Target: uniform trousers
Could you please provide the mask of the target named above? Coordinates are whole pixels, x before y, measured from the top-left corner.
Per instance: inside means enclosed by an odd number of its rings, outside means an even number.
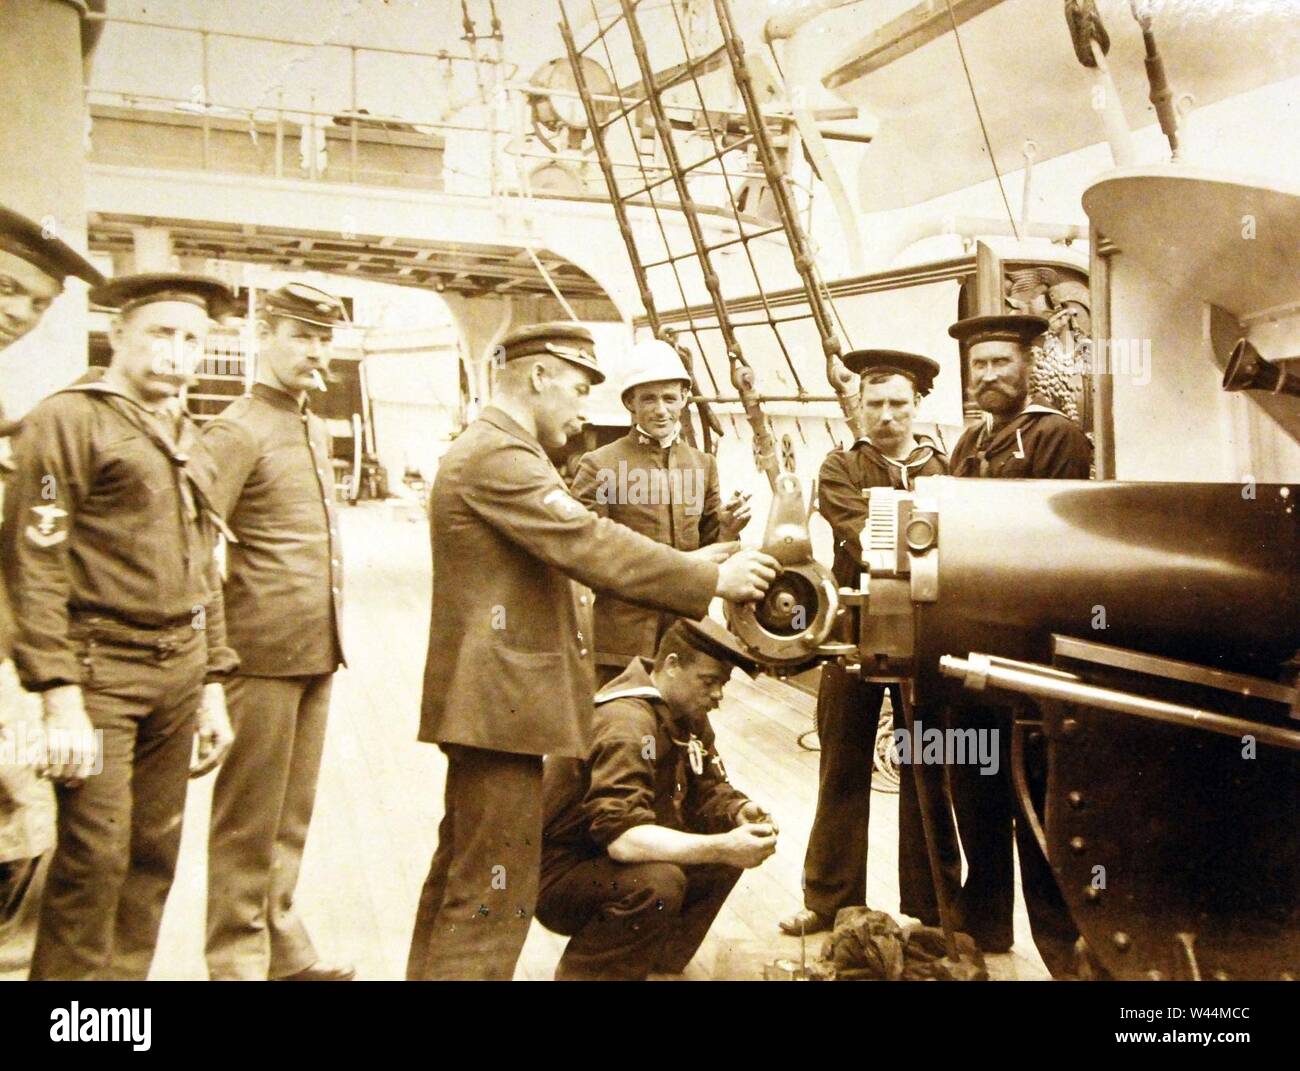
[[[1020,818],[1013,788],[1010,745],[1012,716],[1011,709],[963,702],[953,705],[950,715],[954,727],[998,733],[999,767],[995,775],[982,774],[975,764],[951,767],[952,794],[962,846],[967,859],[968,873],[959,898],[962,926],[985,951],[1000,952],[1012,948],[1015,854],[1019,855],[1021,886],[1036,947],[1053,977],[1071,977],[1075,967],[1074,945],[1079,935],[1049,865],[1026,822]],[[1026,773],[1032,801],[1041,815],[1046,785],[1046,765],[1042,742],[1026,746]]]
[[[880,710],[888,686],[898,728],[903,726],[901,698],[897,686],[865,683],[834,663],[824,665],[815,709],[820,746],[818,799],[804,864],[805,906],[832,919],[841,907],[866,904],[866,877],[873,768]],[[901,911],[931,925],[939,924],[937,905],[920,814],[918,791],[926,791],[934,821],[942,875],[952,903],[960,887],[961,859],[942,765],[905,764],[901,767],[898,861]]]
[[[214,790],[209,845],[207,964],[212,979],[249,980],[283,977],[313,966],[319,958],[293,902],[312,815],[325,739],[333,674],[292,677],[233,677],[226,689],[235,742],[219,772]]]
[[[680,865],[664,862],[619,863],[603,855],[580,862],[546,881],[538,900],[537,917],[547,928],[571,938],[554,973],[556,980],[644,980],[650,972],[681,973],[696,953],[742,870],[720,864]]]
[[[12,663],[6,660],[0,667],[0,972],[21,969],[25,972],[29,966],[40,892],[43,887],[45,868],[40,866],[55,844],[54,794],[50,782],[38,776],[31,749],[42,736],[42,721],[38,700],[24,693],[17,680]]]
[[[148,975],[179,849],[195,722],[205,677],[207,648],[203,631],[186,628],[168,632],[168,645],[149,647],[91,635],[82,640],[83,690],[86,711],[95,730],[101,733],[102,769],[76,788],[57,788],[57,841],[42,901],[30,977],[34,980],[144,980]]]
[[[444,816],[439,827],[438,844],[420,896],[407,965],[407,980],[511,980],[536,907],[543,827],[542,756],[488,750],[453,744],[442,744],[447,761]]]

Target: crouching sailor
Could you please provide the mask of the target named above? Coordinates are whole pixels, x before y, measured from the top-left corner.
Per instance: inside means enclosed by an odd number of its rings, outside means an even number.
[[[757,667],[722,626],[707,618],[698,622],[678,620],[664,634],[653,661],[639,657],[595,696],[594,744],[586,760],[548,758],[543,782],[546,820],[538,917],[549,929],[571,937],[556,972],[557,980],[644,980],[650,972],[681,973],[692,959],[743,870],[757,866],[775,850],[778,830],[772,818],[728,781],[708,719],[735,667],[752,675]]]

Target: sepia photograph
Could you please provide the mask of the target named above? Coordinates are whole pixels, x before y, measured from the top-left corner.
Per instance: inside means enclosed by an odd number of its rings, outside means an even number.
[[[911,1023],[938,1044],[995,1016],[1073,1033],[1079,1054],[1202,1048],[1220,1057],[1290,1035],[1285,984],[1300,971],[1300,0],[0,0],[0,980],[16,1049],[188,1053],[219,1022],[272,1031],[291,1010],[326,1057],[342,1016],[365,1015],[398,1042],[491,1000],[561,1031],[579,1013],[561,982],[822,982],[784,994],[787,1028],[930,1009]],[[679,990],[586,986],[591,1018],[682,1007]],[[356,982],[342,988],[185,987],[196,981]],[[753,1016],[756,996],[733,988],[711,994]]]

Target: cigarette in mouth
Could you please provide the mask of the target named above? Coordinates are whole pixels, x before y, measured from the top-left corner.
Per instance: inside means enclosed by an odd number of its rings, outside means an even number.
[[[321,372],[317,369],[313,369],[311,373],[315,387],[319,392],[327,392],[327,384]]]

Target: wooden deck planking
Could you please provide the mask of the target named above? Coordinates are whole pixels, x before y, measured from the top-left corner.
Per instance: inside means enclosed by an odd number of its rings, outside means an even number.
[[[346,635],[351,664],[337,678],[314,821],[300,883],[299,905],[322,955],[355,961],[362,979],[401,979],[417,897],[436,841],[445,765],[438,749],[415,741],[426,636],[429,591],[427,529],[419,519],[383,505],[368,505],[342,511],[347,568]],[[713,720],[721,752],[735,782],[772,810],[782,827],[779,850],[764,865],[744,875],[684,978],[755,977],[763,960],[799,956],[799,940],[778,934],[776,921],[799,907],[803,854],[816,800],[817,754],[797,747],[796,735],[812,727],[813,697],[770,678],[751,683],[736,677]],[[153,974],[157,978],[203,978],[204,858],[211,778],[194,786],[187,807],[184,845]],[[897,913],[897,795],[878,793],[872,799],[868,901]],[[1015,953],[989,960],[995,978],[1046,976],[1033,947],[1021,903],[1017,904]],[[534,924],[519,964],[517,979],[549,979],[565,941]],[[816,955],[823,937],[809,938],[808,955]]]

